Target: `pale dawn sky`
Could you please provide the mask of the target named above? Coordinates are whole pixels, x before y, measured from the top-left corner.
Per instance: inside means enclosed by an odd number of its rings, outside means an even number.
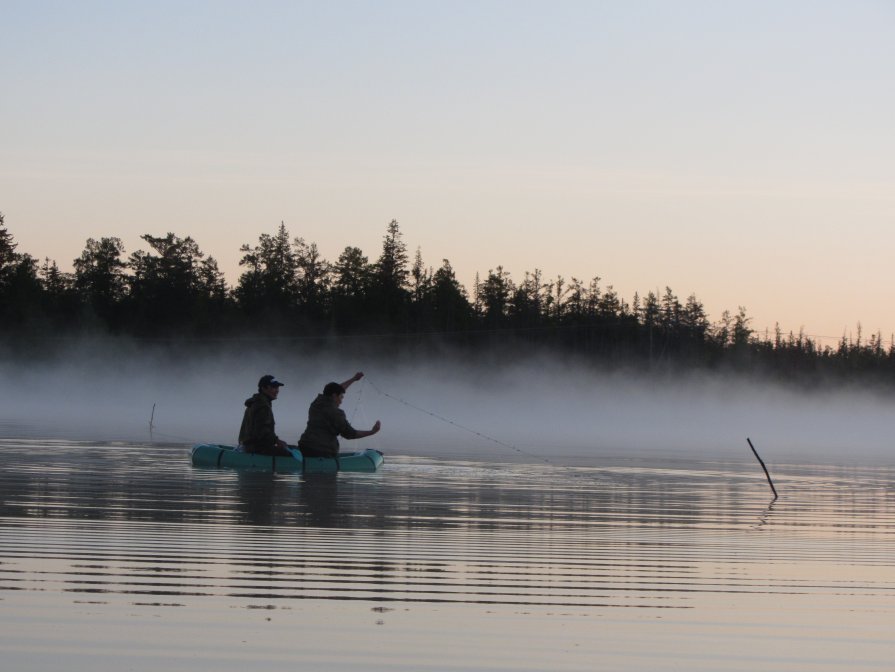
[[[191,235],[235,283],[241,246],[285,223],[291,234],[315,242],[329,261],[351,244],[376,259],[388,221],[398,219],[411,256],[419,245],[426,264],[437,268],[448,257],[466,288],[500,264],[518,281],[537,267],[548,277],[602,278],[630,302],[633,294],[671,287],[682,300],[695,292],[713,320],[744,305],[758,330],[782,328],[836,338],[849,331],[895,333],[891,272],[895,235],[895,3],[888,0],[819,1],[417,2],[182,1],[170,2],[0,0],[0,208],[21,252],[54,259],[67,271],[89,237],[119,236],[129,253],[142,248],[141,233]]]

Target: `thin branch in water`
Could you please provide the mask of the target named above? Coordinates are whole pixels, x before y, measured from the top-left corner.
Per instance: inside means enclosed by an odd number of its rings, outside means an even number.
[[[758,460],[766,476],[768,482],[774,495],[775,501],[778,497],[778,494],[774,485],[771,478],[767,468],[764,462],[758,454],[754,446],[749,438],[747,436],[747,441],[751,449],[755,456]]]

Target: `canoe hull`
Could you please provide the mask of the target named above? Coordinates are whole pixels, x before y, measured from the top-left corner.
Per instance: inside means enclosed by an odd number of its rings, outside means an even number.
[[[264,455],[240,452],[231,446],[215,444],[198,444],[191,449],[191,460],[193,465],[207,467],[219,467],[282,473],[335,473],[340,471],[351,472],[365,472],[369,473],[377,471],[383,462],[383,454],[371,449],[352,453],[340,453],[339,458],[305,458],[297,459],[293,457]]]

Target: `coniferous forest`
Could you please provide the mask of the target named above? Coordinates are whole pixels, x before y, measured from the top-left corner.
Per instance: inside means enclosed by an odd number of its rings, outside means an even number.
[[[478,276],[471,290],[460,284],[448,259],[433,267],[425,263],[420,250],[410,255],[397,220],[389,222],[375,257],[349,245],[333,262],[322,258],[315,243],[291,236],[285,225],[241,248],[241,273],[234,287],[228,285],[214,258],[205,254],[190,236],[143,234],[144,248],[128,253],[118,237],[89,238],[69,273],[61,272],[56,262],[21,251],[0,213],[0,338],[7,354],[36,353],[53,349],[68,339],[99,335],[160,342],[212,344],[243,340],[316,343],[361,342],[387,350],[437,347],[477,353],[524,353],[528,349],[547,349],[598,365],[642,368],[734,370],[805,382],[868,381],[895,383],[895,345],[884,346],[881,333],[841,339],[835,347],[822,346],[802,333],[756,333],[743,306],[712,320],[695,294],[681,299],[670,288],[625,299],[600,278],[546,278],[536,269],[515,280],[500,265]]]

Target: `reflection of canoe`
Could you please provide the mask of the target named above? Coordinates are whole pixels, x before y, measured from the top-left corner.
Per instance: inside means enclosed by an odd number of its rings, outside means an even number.
[[[339,471],[358,472],[375,472],[384,461],[381,453],[372,449],[351,453],[340,453],[339,458],[303,458],[296,449],[293,453],[298,457],[272,456],[240,452],[231,446],[212,444],[199,444],[194,446],[191,452],[192,463],[197,466],[224,467],[261,471],[319,473],[331,473]]]

